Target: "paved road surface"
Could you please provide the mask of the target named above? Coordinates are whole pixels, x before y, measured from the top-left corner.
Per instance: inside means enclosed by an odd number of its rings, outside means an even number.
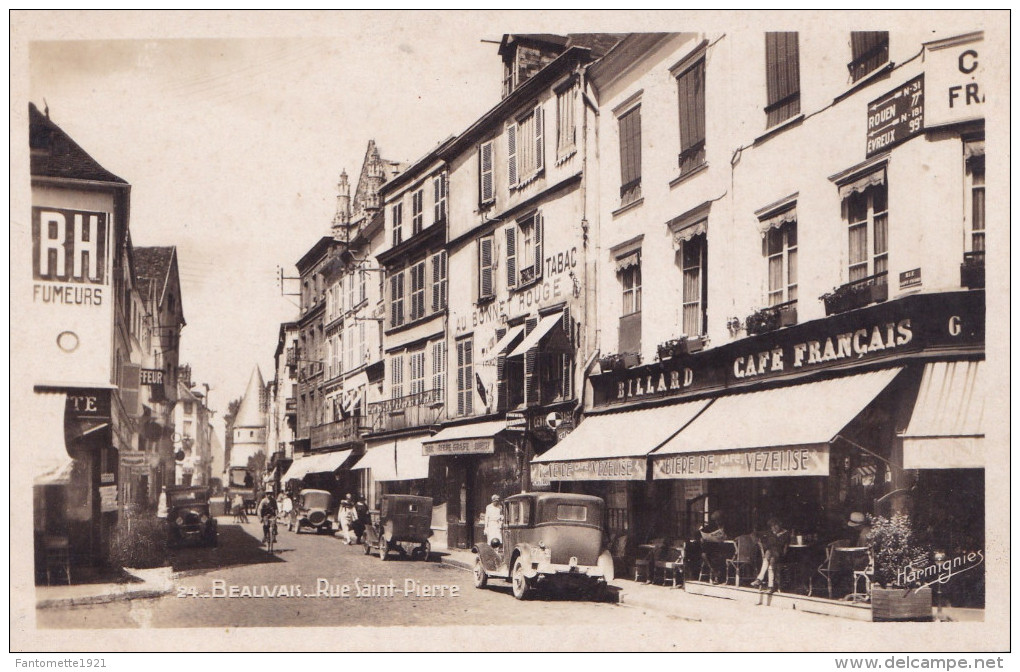
[[[305,532],[299,535],[281,529],[276,555],[270,556],[259,543],[261,529],[257,522],[241,525],[220,517],[220,542],[218,548],[184,548],[175,550],[172,560],[177,586],[176,593],[159,598],[124,601],[96,605],[36,610],[39,628],[318,626],[467,625],[526,624],[530,625],[589,624],[611,628],[661,626],[664,616],[617,604],[585,602],[575,597],[544,596],[521,603],[512,597],[508,585],[498,580],[482,591],[473,587],[472,573],[437,562],[411,561],[391,552],[389,561],[383,562],[375,555],[365,555],[362,546],[349,546],[332,537]],[[349,588],[344,598],[343,585]]]

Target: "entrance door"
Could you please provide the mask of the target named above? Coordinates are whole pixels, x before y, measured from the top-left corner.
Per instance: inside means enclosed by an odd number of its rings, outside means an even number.
[[[457,456],[446,458],[448,462],[445,483],[447,510],[447,544],[449,548],[469,548],[474,544],[473,523],[473,508],[470,495],[473,489],[473,474],[465,458]]]

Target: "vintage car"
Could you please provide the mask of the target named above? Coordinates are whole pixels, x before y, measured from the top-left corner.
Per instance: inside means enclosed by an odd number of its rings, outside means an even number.
[[[175,487],[167,491],[167,504],[168,540],[171,546],[189,542],[207,546],[216,546],[218,542],[217,520],[210,515],[210,491],[208,487],[189,486],[185,487]]]
[[[579,589],[597,600],[603,599],[607,584],[614,580],[613,562],[603,531],[604,502],[601,498],[585,495],[547,492],[535,492],[510,496],[502,503],[503,513],[502,537],[495,547],[490,543],[478,544],[471,549],[477,554],[474,567],[474,583],[477,588],[484,588],[491,576],[510,581],[514,597],[520,600],[527,599],[535,590],[546,586]]]
[[[379,511],[371,513],[372,521],[365,529],[364,546],[366,556],[376,550],[381,560],[387,560],[389,551],[394,550],[405,556],[409,555],[413,559],[429,560],[431,548],[430,538],[433,534],[431,528],[433,501],[430,497],[394,494],[383,495]]]
[[[329,512],[332,507],[332,494],[328,491],[312,489],[305,489],[300,491],[295,506],[297,513],[297,521],[294,531],[299,534],[304,527],[312,528],[318,533],[332,533],[332,523],[329,518]]]

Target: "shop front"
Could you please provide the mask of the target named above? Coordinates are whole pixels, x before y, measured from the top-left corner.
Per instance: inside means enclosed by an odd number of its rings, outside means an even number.
[[[484,511],[494,494],[503,498],[521,491],[522,432],[507,432],[507,422],[502,419],[446,427],[423,442],[423,454],[432,459],[434,481],[442,490],[442,499],[445,503],[446,544],[448,548],[468,548],[477,543],[484,543]]]
[[[429,458],[422,452],[422,441],[426,435],[418,434],[410,436],[366,439],[368,450],[351,468],[351,472],[360,472],[358,493],[364,496],[372,509],[378,510],[382,495],[387,494],[407,494],[427,496],[433,496],[429,482],[430,468]]]
[[[352,476],[348,466],[355,460],[353,450],[339,450],[327,452],[310,454],[296,457],[280,479],[280,486],[294,494],[301,489],[317,489],[330,491],[336,501],[356,485],[356,477]]]

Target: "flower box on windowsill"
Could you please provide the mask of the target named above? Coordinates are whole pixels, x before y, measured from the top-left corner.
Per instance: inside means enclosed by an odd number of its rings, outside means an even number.
[[[746,318],[745,323],[748,335],[753,335],[771,332],[783,327],[795,325],[798,319],[796,301],[767,307],[754,312]]]
[[[683,337],[667,341],[657,346],[657,357],[661,361],[680,356],[697,352],[703,349],[705,345],[705,338],[700,337]]]
[[[825,294],[820,298],[824,303],[827,315],[833,315],[864,307],[873,303],[885,302],[888,298],[887,273],[881,273],[837,287],[833,292]]]
[[[641,363],[641,358],[639,353],[620,353],[618,354],[612,354],[601,357],[599,361],[601,372],[620,371],[637,366]]]
[[[983,289],[985,285],[984,251],[965,253],[963,262],[960,267],[961,277],[961,286],[971,289]]]

